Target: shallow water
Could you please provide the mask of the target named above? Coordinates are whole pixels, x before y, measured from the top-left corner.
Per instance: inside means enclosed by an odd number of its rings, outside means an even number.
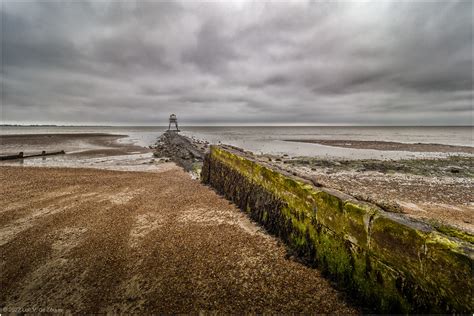
[[[382,151],[378,150],[342,148],[308,143],[288,142],[283,140],[322,139],[347,140],[395,141],[405,143],[433,143],[453,145],[473,146],[472,127],[194,127],[182,131],[184,135],[206,140],[214,144],[221,142],[243,148],[257,153],[282,155],[287,154],[291,156],[309,156],[336,159],[400,159],[425,158],[436,158],[445,157],[451,155],[444,153],[423,153],[399,151]]]
[[[154,158],[152,153],[143,153],[141,154],[134,154],[115,156],[93,157],[82,157],[66,155],[49,156],[15,160],[1,161],[0,166],[17,166],[40,167],[56,167],[79,168],[90,168],[121,171],[131,171],[152,172],[163,171],[177,167],[172,163],[158,163],[158,160]]]
[[[258,153],[298,156],[308,156],[347,159],[400,159],[425,157],[430,158],[446,157],[451,154],[404,152],[341,148],[307,143],[285,142],[284,139],[314,139],[392,141],[407,143],[435,143],[439,144],[473,146],[473,127],[308,127],[211,127],[185,126],[181,128],[184,135],[207,141],[213,144],[222,143],[233,145]],[[133,143],[144,147],[152,145],[167,127],[162,126],[134,127],[109,127],[91,126],[89,127],[4,127],[0,128],[0,134],[79,133],[98,133],[125,134],[129,136],[118,141],[126,143]]]
[[[154,144],[159,136],[165,129],[165,127],[131,127],[85,126],[78,126],[64,127],[60,126],[54,127],[44,127],[40,126],[36,127],[10,126],[0,127],[0,135],[29,134],[50,134],[73,133],[105,133],[119,135],[128,135],[128,137],[119,140],[119,142],[126,143],[133,143],[145,147]]]

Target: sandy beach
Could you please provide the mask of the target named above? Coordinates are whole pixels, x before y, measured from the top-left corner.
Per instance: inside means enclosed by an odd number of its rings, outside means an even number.
[[[5,206],[0,216],[0,274],[2,289],[0,304],[4,311],[26,308],[36,312],[47,307],[54,311],[93,313],[236,312],[257,312],[360,313],[364,308],[352,301],[317,270],[299,263],[279,240],[269,235],[232,204],[196,180],[195,168],[202,163],[201,154],[208,149],[208,143],[193,139],[186,141],[161,138],[152,149],[120,141],[126,136],[98,133],[71,134],[5,135],[0,137],[2,153],[18,150],[33,152],[41,148],[66,149],[66,155],[5,161],[0,163],[1,204]],[[314,180],[316,184],[339,190],[360,199],[372,202],[389,211],[404,213],[411,217],[453,226],[474,233],[472,177],[472,157],[455,156],[446,159],[378,160],[333,160],[304,157],[257,155],[257,159],[268,162],[288,172]],[[188,172],[178,167],[173,161],[184,167]]]
[[[245,312],[357,313],[361,310],[351,305],[318,271],[287,258],[286,249],[280,242],[263,231],[234,206],[177,167],[160,172],[125,172],[83,169],[0,167],[1,203],[4,207],[0,216],[1,290],[0,305],[5,311],[28,307],[32,311],[46,309],[53,311],[87,313],[110,312],[132,313]]]

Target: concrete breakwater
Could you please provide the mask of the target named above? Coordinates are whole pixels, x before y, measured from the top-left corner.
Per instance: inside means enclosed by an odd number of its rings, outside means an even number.
[[[474,247],[468,238],[462,238],[462,231],[455,237],[439,231],[427,223],[411,220],[400,214],[387,212],[372,204],[359,201],[352,197],[331,189],[314,186],[311,182],[277,170],[272,166],[253,159],[251,154],[226,146],[211,146],[210,152],[205,156],[201,179],[237,205],[270,232],[284,240],[290,249],[309,265],[319,267],[342,286],[380,311],[421,312],[470,312],[474,311],[473,292],[474,284],[473,279]]]

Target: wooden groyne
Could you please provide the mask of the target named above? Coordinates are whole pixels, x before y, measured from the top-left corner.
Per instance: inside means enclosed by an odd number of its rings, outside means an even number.
[[[11,160],[28,158],[37,157],[41,157],[55,155],[65,154],[65,151],[63,150],[59,151],[57,151],[51,152],[41,151],[43,152],[36,154],[29,154],[25,155],[24,152],[19,152],[18,154],[10,155],[0,156],[0,160],[2,161],[7,160]]]
[[[473,288],[474,245],[470,237],[461,231],[456,235],[444,233],[428,223],[413,220],[403,215],[385,211],[375,205],[360,201],[350,196],[329,188],[317,187],[311,182],[275,169],[270,165],[255,160],[250,154],[224,146],[211,146],[210,153],[205,156],[201,179],[234,203],[271,233],[282,239],[293,252],[308,265],[318,267],[351,293],[380,312],[472,313],[474,309]]]

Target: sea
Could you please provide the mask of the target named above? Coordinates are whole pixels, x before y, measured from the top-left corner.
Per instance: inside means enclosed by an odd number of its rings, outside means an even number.
[[[404,143],[427,143],[469,146],[474,147],[474,130],[472,126],[418,127],[394,127],[304,126],[180,126],[182,135],[216,144],[222,143],[233,145],[258,154],[267,154],[297,156],[307,156],[350,159],[392,159],[430,157],[443,157],[450,154],[401,152],[360,149],[339,148],[317,144],[290,142],[285,140],[305,140],[312,139],[335,140],[392,141]],[[159,136],[166,130],[168,126],[1,126],[0,135],[15,134],[72,133],[103,133],[128,135],[120,141],[145,146],[150,146],[156,143]]]

